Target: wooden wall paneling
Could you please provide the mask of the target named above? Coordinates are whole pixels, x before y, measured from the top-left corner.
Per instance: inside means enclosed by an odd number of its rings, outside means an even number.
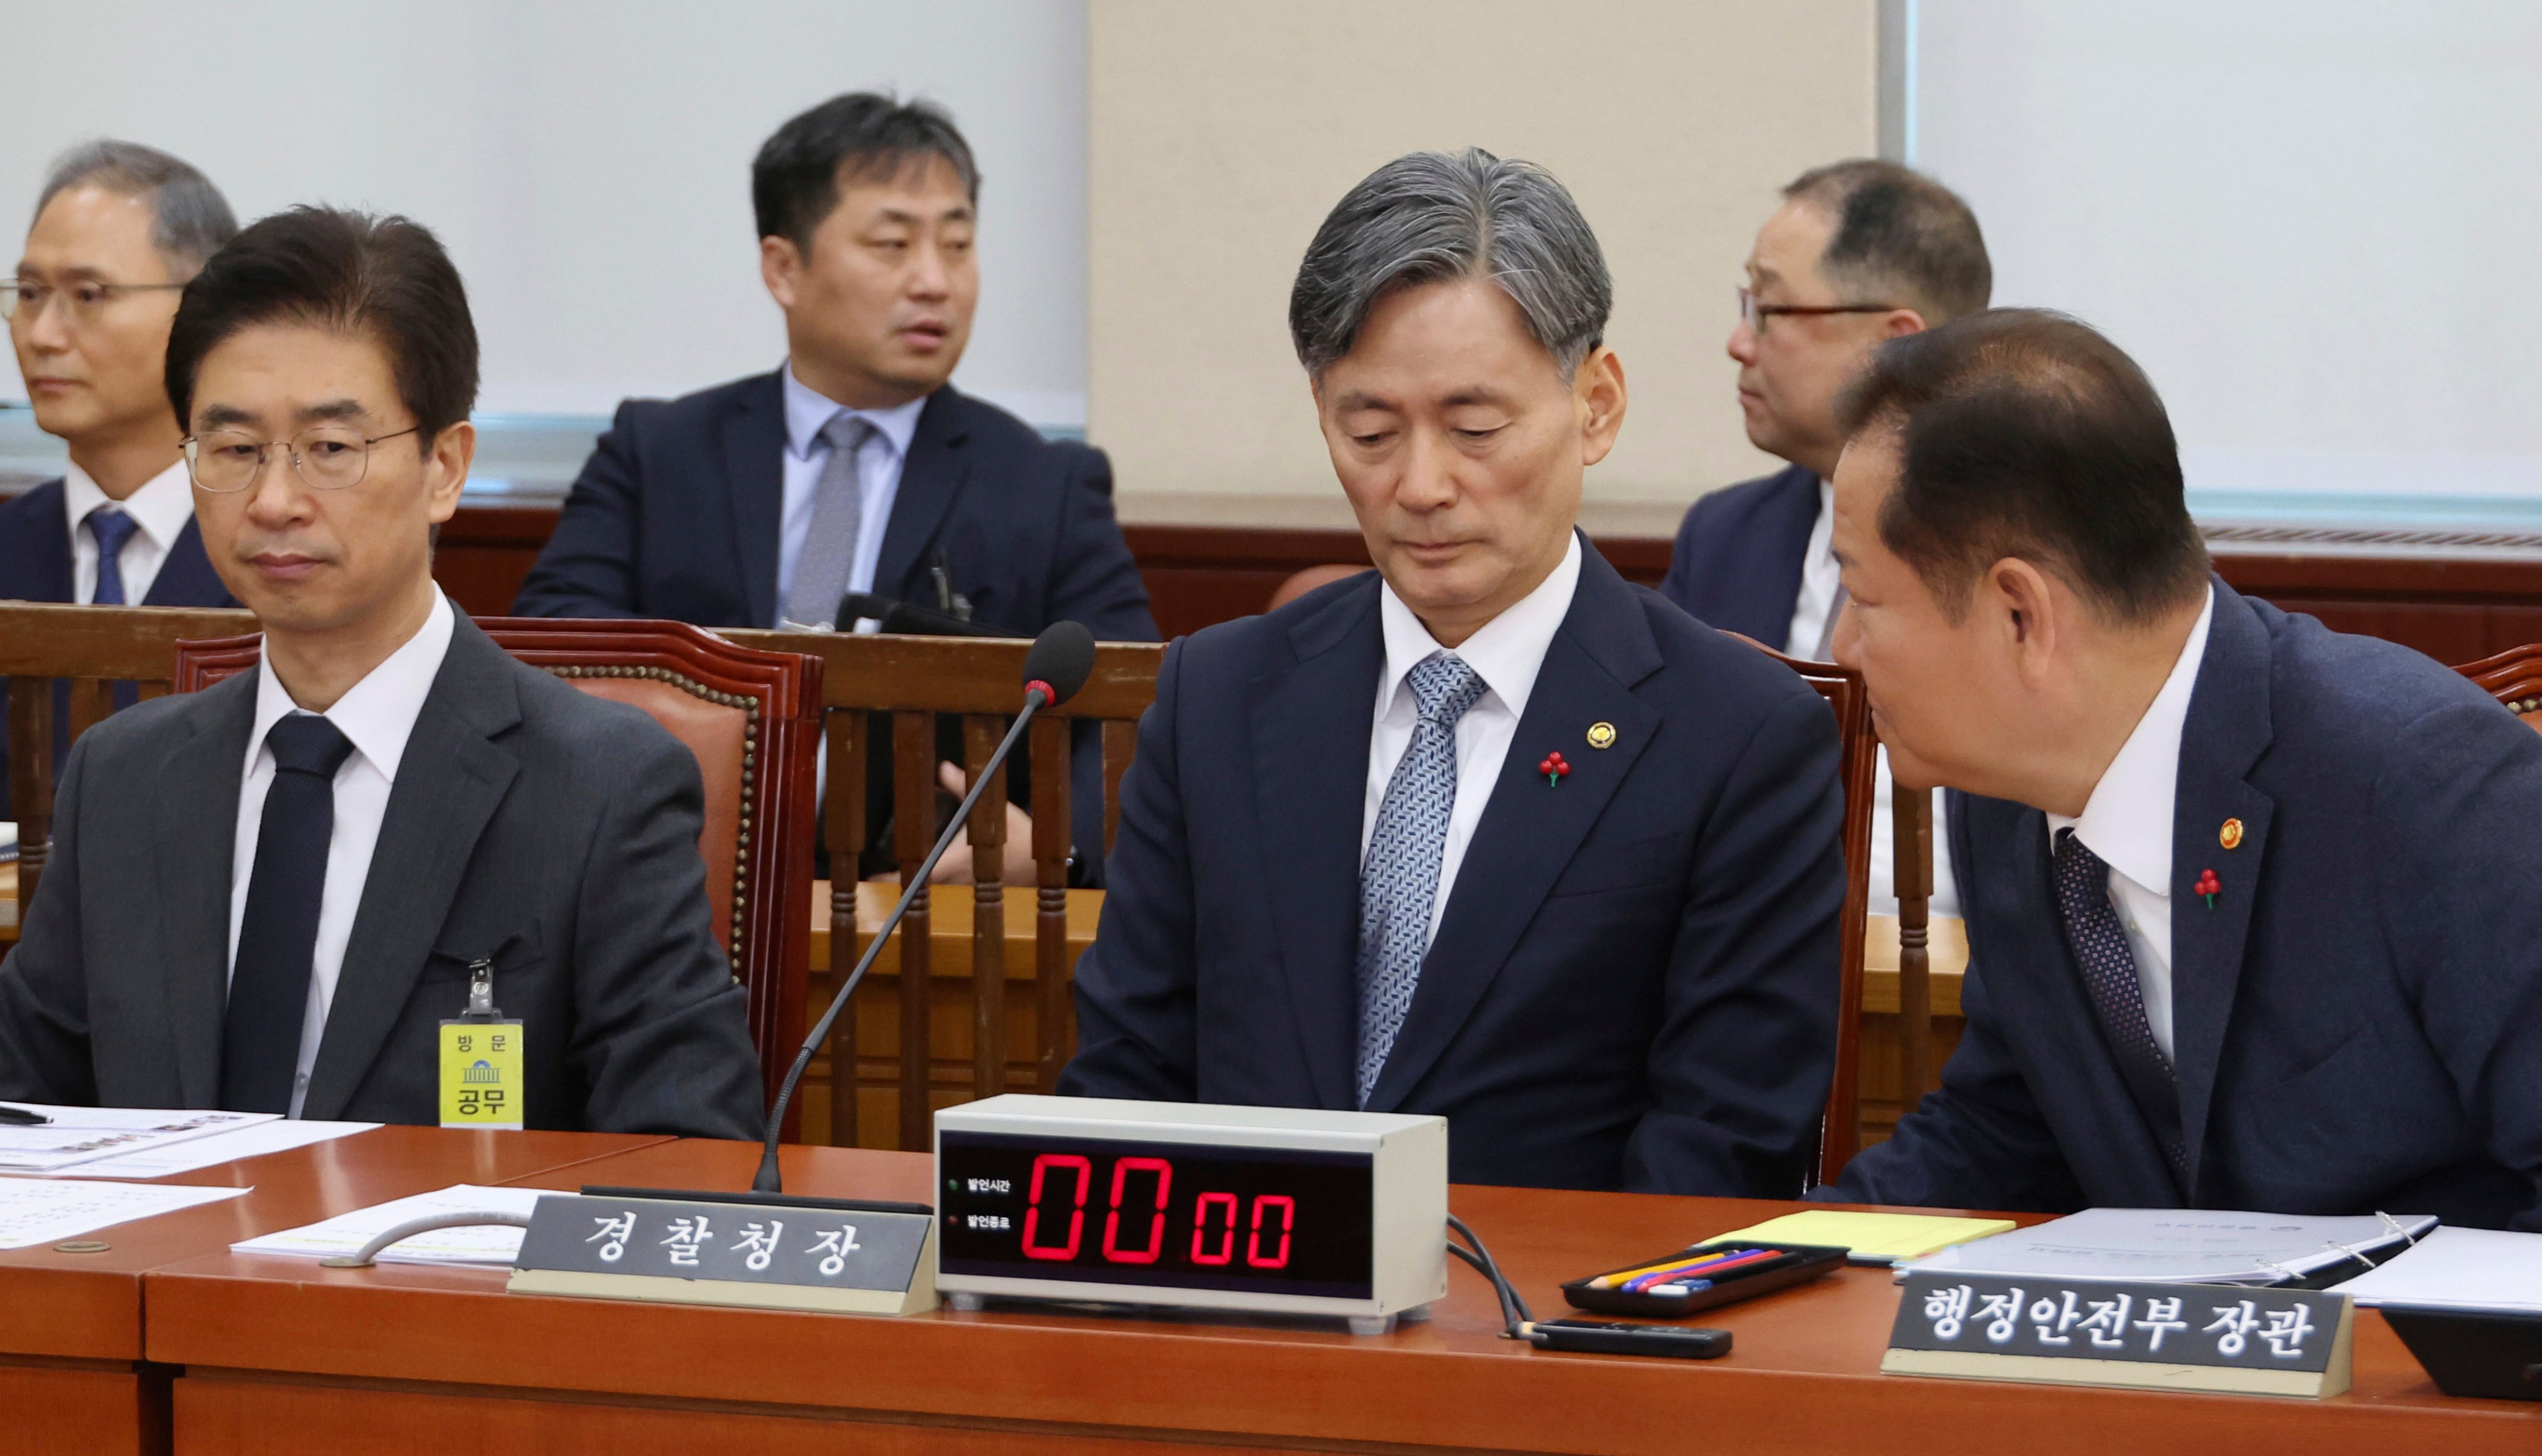
[[[473,617],[507,616],[530,569],[555,528],[561,510],[554,502],[515,504],[462,504],[439,532],[434,552],[433,575],[454,603]]]

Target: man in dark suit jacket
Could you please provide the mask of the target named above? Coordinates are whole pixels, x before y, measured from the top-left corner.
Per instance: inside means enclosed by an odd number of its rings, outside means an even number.
[[[1856,159],[1812,169],[1785,188],[1783,203],[1757,236],[1727,351],[1739,365],[1738,398],[1751,443],[1791,463],[1775,474],[1698,498],[1684,515],[1661,592],[1699,619],[1805,659],[1826,661],[1844,597],[1831,543],[1832,508],[1829,478],[1844,441],[1835,421],[1837,399],[1880,343],[1986,307],[1991,268],[1978,222],[1964,201],[1932,179],[1892,162]],[[1870,892],[1875,913],[1894,907],[1892,789],[1885,750],[1876,772]],[[1929,908],[1937,915],[1960,913],[1950,859],[1937,854]],[[1948,842],[1947,808],[1936,823],[1935,846]]]
[[[2542,868],[2528,849],[2542,806],[2542,740],[2471,684],[2420,654],[2246,599],[2207,574],[2159,399],[2123,353],[2072,320],[2007,311],[1969,319],[1885,350],[1851,416],[1859,429],[1837,472],[1837,540],[1854,597],[1838,659],[1861,664],[1900,770],[1961,787],[1953,825],[1972,954],[1963,1000],[1969,1026],[1933,1096],[1846,1169],[1834,1195],[1872,1202],[2065,1211],[2084,1206],[2215,1207],[2311,1214],[2436,1213],[2448,1222],[2542,1230]]]
[[[1991,269],[1978,223],[1965,202],[1935,181],[1895,163],[1858,158],[1813,169],[1784,188],[1782,204],[1760,229],[1747,263],[1740,315],[1725,345],[1739,371],[1738,398],[1751,443],[1791,463],[1778,473],[1703,495],[1685,513],[1661,592],[1699,619],[1800,657],[1823,661],[1835,615],[1836,574],[1828,550],[1827,481],[1844,442],[1835,421],[1837,398],[1880,343],[1986,307]]]
[[[1213,627],[1170,648],[1128,773],[1102,926],[1076,970],[1081,1048],[1060,1086],[1086,1095],[1446,1114],[1458,1181],[1789,1196],[1816,1150],[1832,1063],[1841,872],[1833,722],[1818,696],[1790,672],[1627,583],[1574,532],[1582,471],[1611,447],[1625,406],[1620,364],[1601,343],[1608,290],[1594,237],[1561,187],[1538,169],[1472,151],[1399,158],[1359,186],[1329,216],[1301,268],[1291,314],[1334,461],[1379,570],[1317,590],[1270,615]],[[1500,277],[1543,280],[1515,298]]]
[[[770,138],[753,167],[764,280],[786,317],[789,361],[781,369],[671,401],[627,401],[582,473],[514,607],[521,615],[661,617],[711,627],[852,628],[833,620],[843,592],[868,591],[1028,638],[1058,620],[1079,620],[1104,641],[1155,641],[1147,593],[1112,511],[1110,469],[1100,450],[1044,439],[1026,423],[947,383],[966,345],[980,284],[973,245],[978,182],[970,151],[950,119],[931,106],[852,93],[796,116]],[[1099,743],[1084,732],[1077,753],[1077,843],[1100,845]],[[1009,881],[1030,880],[1030,834],[1009,833]],[[890,805],[887,755],[871,754],[876,814]],[[967,876],[968,845],[957,845],[938,874]]]
[[[304,207],[254,224],[205,267],[176,317],[167,371],[212,562],[265,627],[261,666],[207,691],[140,706],[89,731],[74,749],[59,799],[55,848],[19,944],[0,966],[0,1097],[48,1102],[229,1110],[420,1123],[442,1119],[440,1023],[470,1010],[477,986],[523,1027],[518,1116],[530,1126],[756,1138],[765,1120],[741,990],[711,935],[698,844],[705,798],[695,759],[643,713],[587,696],[507,656],[454,609],[430,579],[430,529],[454,510],[474,448],[475,337],[458,275],[431,235],[412,223]]]
[[[178,290],[237,229],[226,201],[201,173],[169,154],[126,142],[98,140],[58,158],[44,185],[14,282],[0,297],[16,358],[38,427],[64,441],[70,458],[67,473],[0,503],[0,599],[106,605],[234,606],[204,556],[179,449],[183,430],[169,411],[161,379]],[[56,772],[69,743],[67,686],[56,695]],[[0,783],[0,819],[9,818],[8,784]]]

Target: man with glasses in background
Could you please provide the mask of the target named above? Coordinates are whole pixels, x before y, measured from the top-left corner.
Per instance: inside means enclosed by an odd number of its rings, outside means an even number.
[[[209,1109],[420,1124],[441,1120],[439,1027],[470,1009],[478,985],[522,1029],[517,1115],[527,1126],[756,1139],[764,1128],[760,1074],[744,1019],[744,996],[711,933],[700,849],[704,791],[695,758],[654,720],[513,659],[456,610],[431,579],[431,532],[455,510],[473,455],[478,342],[460,278],[432,234],[405,219],[297,207],[242,231],[187,287],[168,339],[165,376],[210,562],[264,629],[261,664],[206,690],[141,704],[83,734],[60,781],[53,857],[0,976],[0,1099],[75,1105]]]
[[[230,206],[203,174],[177,157],[129,142],[104,140],[77,147],[53,164],[14,277],[0,295],[18,367],[38,428],[65,441],[70,459],[65,474],[0,503],[0,599],[108,605],[227,606],[235,604],[204,557],[178,444],[183,432],[170,411],[161,380],[169,329],[183,285],[238,231]],[[68,740],[67,693],[61,693],[55,711],[56,771]],[[9,818],[6,777],[0,777],[0,819]]]
[[[1661,592],[1698,619],[1807,660],[1828,661],[1843,598],[1831,540],[1833,517],[1830,480],[1844,440],[1836,423],[1836,398],[1864,369],[1878,345],[1987,307],[1991,267],[1976,216],[1962,199],[1934,180],[1890,162],[1857,158],[1810,170],[1783,189],[1784,203],[1758,231],[1726,350],[1739,365],[1738,398],[1751,443],[1790,463],[1774,475],[1719,490],[1696,500],[1684,517]],[[1871,896],[1875,913],[1894,908],[1888,763],[1883,753],[1875,796]],[[1937,857],[1930,909],[1943,915],[1959,912],[1947,858]],[[1947,842],[1937,821],[1933,842]]]

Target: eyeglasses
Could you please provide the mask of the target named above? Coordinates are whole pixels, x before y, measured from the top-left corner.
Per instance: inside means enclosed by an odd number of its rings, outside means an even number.
[[[1882,313],[1893,311],[1901,306],[1887,303],[1863,303],[1814,306],[1759,303],[1751,289],[1741,286],[1736,290],[1741,321],[1757,336],[1763,337],[1770,318],[1778,316],[1816,316]]]
[[[261,475],[269,449],[278,445],[288,450],[293,467],[307,486],[320,491],[341,490],[358,484],[365,476],[372,445],[419,431],[417,426],[376,437],[364,437],[344,426],[319,425],[303,431],[290,440],[261,441],[243,430],[216,430],[182,441],[192,484],[205,492],[227,494],[245,490]]]
[[[128,292],[182,290],[184,283],[112,283],[84,279],[62,289],[32,279],[22,277],[11,280],[0,292],[0,316],[14,326],[22,322],[31,326],[41,317],[48,302],[59,293],[74,325],[84,327],[94,325],[113,299]]]

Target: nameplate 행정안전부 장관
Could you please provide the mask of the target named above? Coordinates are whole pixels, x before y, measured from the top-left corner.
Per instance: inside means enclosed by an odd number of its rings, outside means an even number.
[[[2353,1302],[2337,1293],[2278,1288],[2005,1278],[1919,1273],[1907,1277],[1882,1371],[1887,1373],[2323,1398],[2349,1389]]]

